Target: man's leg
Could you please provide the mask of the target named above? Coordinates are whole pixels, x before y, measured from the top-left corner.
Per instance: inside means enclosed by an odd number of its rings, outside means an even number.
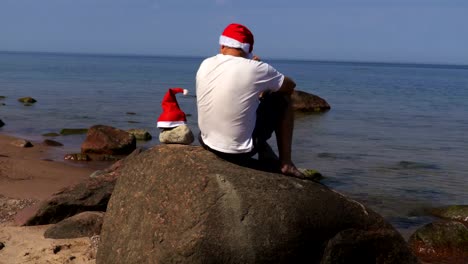
[[[295,166],[291,159],[291,154],[292,138],[294,122],[294,114],[292,108],[290,96],[279,93],[269,93],[262,96],[261,102],[257,111],[257,121],[253,136],[259,156],[259,160],[266,160],[269,162],[279,163],[279,169],[284,174],[303,178],[304,176]],[[279,159],[268,144],[267,141],[271,136],[274,130],[278,147]]]
[[[283,95],[286,102],[286,105],[283,114],[280,118],[279,123],[275,131],[278,149],[279,154],[280,166],[281,172],[284,174],[302,178],[306,176],[296,168],[292,161],[291,155],[292,151],[292,143],[294,123],[294,113],[292,108],[291,95]]]

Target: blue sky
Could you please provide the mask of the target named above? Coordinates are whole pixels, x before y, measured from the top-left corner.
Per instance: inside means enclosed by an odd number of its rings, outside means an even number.
[[[232,22],[245,24],[254,32],[256,42],[254,52],[261,57],[321,60],[407,62],[468,64],[468,1],[463,0],[287,0],[167,0],[0,0],[0,51],[32,51],[129,54],[210,56],[218,52],[218,37],[226,25]]]

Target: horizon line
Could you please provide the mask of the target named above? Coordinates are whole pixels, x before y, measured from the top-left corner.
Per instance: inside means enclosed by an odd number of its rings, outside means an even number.
[[[85,52],[63,51],[30,51],[8,50],[0,50],[0,53],[22,54],[38,54],[65,55],[92,56],[115,57],[166,57],[189,58],[204,58],[209,57],[214,55],[203,56],[201,55],[185,55],[163,54],[152,54],[130,53],[114,53],[92,52]],[[468,64],[445,63],[439,62],[434,62],[394,61],[382,61],[360,60],[331,59],[310,59],[271,57],[264,57],[269,60],[286,61],[297,61],[325,63],[351,63],[374,64],[379,64],[410,65],[433,66],[447,66],[458,67],[463,68],[468,67]]]

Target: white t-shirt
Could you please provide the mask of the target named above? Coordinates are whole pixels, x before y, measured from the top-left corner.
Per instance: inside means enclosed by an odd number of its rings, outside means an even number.
[[[259,103],[259,94],[264,91],[276,91],[281,87],[285,76],[266,63],[234,56],[218,54],[203,61],[197,73],[196,80],[196,88],[198,115],[198,122],[203,142],[212,149],[225,153],[247,153],[253,149],[252,133],[255,127],[256,113]]]

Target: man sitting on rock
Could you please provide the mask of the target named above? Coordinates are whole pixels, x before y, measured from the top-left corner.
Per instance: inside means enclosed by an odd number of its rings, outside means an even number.
[[[266,163],[271,167],[276,166],[283,174],[301,178],[305,177],[303,173],[298,170],[291,160],[291,149],[294,118],[291,103],[291,95],[296,85],[292,79],[283,75],[270,65],[261,61],[252,55],[254,40],[253,33],[246,27],[239,24],[229,24],[220,37],[220,53],[203,61],[198,70],[196,77],[196,88],[198,115],[198,123],[200,131],[199,139],[202,146],[208,150],[227,160],[242,164],[258,152],[258,159]],[[279,159],[267,143],[274,130],[279,154]]]

